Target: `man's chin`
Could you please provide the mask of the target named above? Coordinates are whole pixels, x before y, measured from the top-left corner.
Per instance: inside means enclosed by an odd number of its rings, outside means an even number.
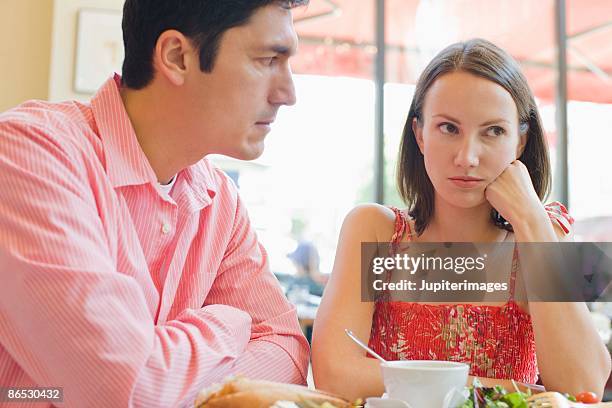
[[[260,157],[263,153],[263,149],[260,150],[260,151],[247,155],[243,158],[242,159],[242,160],[249,161],[254,160]]]
[[[229,154],[230,157],[240,160],[249,161],[254,160],[258,158],[263,154],[264,150],[264,145],[263,141],[259,142],[260,143],[250,145],[246,148],[242,149],[238,151],[233,154]]]

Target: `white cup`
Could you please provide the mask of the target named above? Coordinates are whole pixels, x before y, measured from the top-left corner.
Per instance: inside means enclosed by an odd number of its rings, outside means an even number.
[[[381,364],[382,374],[386,392],[389,398],[405,401],[413,408],[446,408],[455,395],[461,392],[466,385],[469,372],[469,365],[464,363],[431,360],[404,360],[400,361],[389,361]]]

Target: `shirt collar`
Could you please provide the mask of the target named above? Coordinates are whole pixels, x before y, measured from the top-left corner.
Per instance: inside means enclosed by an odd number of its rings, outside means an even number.
[[[186,195],[189,201],[193,201],[193,205],[199,210],[211,203],[219,188],[218,177],[214,177],[215,167],[205,158],[199,162],[185,169],[180,172],[187,188],[185,189]]]
[[[157,177],[139,143],[120,95],[121,77],[115,73],[113,77],[107,80],[92,99],[91,104],[100,137],[105,149],[107,172],[114,188],[132,185],[140,185],[148,183],[157,184]],[[187,186],[187,195],[196,200],[201,207],[208,205],[214,197],[219,188],[217,179],[213,174],[215,170],[212,165],[206,158],[199,162],[177,173],[177,181],[182,173]]]
[[[149,183],[157,183],[157,178],[137,139],[136,135],[122,101],[119,91],[121,79],[117,73],[106,81],[92,99],[92,110],[105,151],[107,171],[114,188],[131,185],[139,185]]]

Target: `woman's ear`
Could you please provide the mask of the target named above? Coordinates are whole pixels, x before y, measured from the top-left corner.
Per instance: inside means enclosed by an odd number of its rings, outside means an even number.
[[[519,132],[519,142],[517,148],[516,157],[517,159],[521,157],[524,151],[526,145],[527,139],[527,130]]]
[[[421,154],[424,154],[423,131],[422,126],[419,125],[418,121],[419,120],[415,117],[412,122],[412,129],[415,136],[415,139],[420,151],[421,151]]]

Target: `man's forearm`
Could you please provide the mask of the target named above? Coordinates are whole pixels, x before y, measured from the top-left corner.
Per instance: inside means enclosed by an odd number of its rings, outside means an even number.
[[[287,383],[306,384],[309,356],[308,347],[306,339],[289,336],[275,336],[271,339],[262,338],[253,340],[249,343],[245,352],[236,361],[231,374],[242,375],[251,378]]]

